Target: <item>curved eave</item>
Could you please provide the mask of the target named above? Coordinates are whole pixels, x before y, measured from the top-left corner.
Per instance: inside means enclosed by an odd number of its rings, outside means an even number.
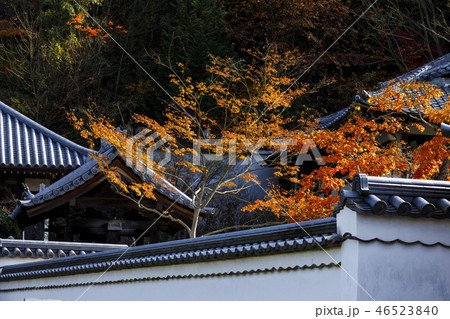
[[[80,172],[74,171],[53,184],[40,193],[36,194],[34,198],[28,200],[22,201],[11,216],[12,219],[19,219],[24,225],[38,219],[42,215],[83,195],[91,190],[98,185],[106,180],[106,176],[100,172],[96,166],[94,159],[91,166],[85,163],[85,167],[79,168]],[[188,223],[192,222],[193,211],[190,207],[177,202],[157,190],[155,192],[157,202],[161,203],[164,209],[169,209],[174,212],[176,217]],[[120,157],[114,157],[109,165],[116,167],[120,174],[131,181],[141,181],[139,176],[135,174],[132,169],[128,167]],[[74,180],[77,185],[74,185]]]
[[[424,81],[428,81],[433,79],[433,78],[441,76],[450,72],[450,53],[438,58],[411,71],[401,75],[391,80],[379,83],[379,87],[383,88],[387,87],[389,83],[403,81],[408,81],[406,82],[417,80]]]
[[[15,165],[11,164],[7,165],[3,164],[0,164],[0,170],[4,171],[19,172],[35,172],[39,173],[72,171],[80,167],[83,164],[75,165],[57,165],[59,166],[54,165],[50,166],[26,165]]]
[[[319,123],[318,129],[321,130],[328,129],[346,119],[349,115],[352,108],[352,106],[349,106],[339,111],[329,115],[322,117],[318,119]]]

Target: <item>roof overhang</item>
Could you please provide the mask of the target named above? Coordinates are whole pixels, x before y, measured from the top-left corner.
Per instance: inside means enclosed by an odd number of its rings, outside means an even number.
[[[47,218],[51,211],[56,208],[68,203],[72,200],[77,198],[87,193],[100,184],[106,181],[106,177],[102,172],[97,171],[92,178],[86,179],[84,183],[61,195],[37,204],[33,204],[31,199],[17,206],[11,217],[19,222],[23,226],[29,225],[41,220]],[[178,218],[187,223],[191,224],[194,212],[193,209],[172,199],[155,189],[156,200],[163,211],[168,210],[172,212],[174,217]],[[136,174],[133,169],[127,166],[124,160],[120,157],[115,157],[108,166],[113,168],[120,174],[122,178],[128,182],[142,182],[141,177]],[[145,204],[150,204],[150,199],[142,203]],[[206,214],[202,213],[200,219]],[[130,201],[131,207],[134,204]],[[138,208],[137,203],[135,208]]]

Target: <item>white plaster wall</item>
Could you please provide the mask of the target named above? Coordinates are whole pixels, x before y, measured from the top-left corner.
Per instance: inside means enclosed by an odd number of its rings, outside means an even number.
[[[394,244],[388,245],[375,242],[370,243],[360,243],[359,252],[359,283],[377,300],[450,300],[450,271],[449,267],[450,261],[450,250],[439,246],[427,247],[417,244],[418,245],[407,246],[400,244]],[[360,289],[358,291],[357,300],[370,300],[372,299]]]
[[[342,271],[341,275],[343,286],[341,293],[342,300],[403,300],[450,300],[450,249],[437,245],[429,247],[422,244],[432,245],[438,243],[450,246],[450,220],[444,219],[396,217],[373,216],[362,215],[354,212],[345,207],[337,216],[338,231],[341,235],[348,233],[363,240],[372,240],[377,238],[385,241],[400,240],[411,244],[406,245],[398,242],[390,243],[384,243],[377,241],[372,241],[368,243],[351,239],[344,241],[341,247]]]
[[[309,269],[227,276],[218,276],[202,278],[193,278],[143,281],[130,283],[108,284],[93,286],[84,294],[81,300],[335,300],[340,298],[336,293],[340,290],[339,267],[325,267],[318,269]],[[153,277],[165,277],[175,275],[200,274],[219,274],[247,270],[257,270],[275,267],[288,267],[318,264],[328,264],[333,262],[329,255],[319,250],[294,253],[209,262],[122,270],[108,272],[99,279],[100,273],[49,278],[45,279],[4,282],[0,283],[0,290],[13,288],[38,287],[53,285],[62,285],[70,283],[86,283],[94,281],[116,281],[122,279]],[[23,300],[27,298],[74,300],[78,299],[89,286],[52,289],[31,289],[9,292],[0,292],[0,300]],[[328,251],[335,261],[340,262],[340,248],[334,248]]]
[[[398,217],[367,216],[358,214],[346,208],[338,214],[338,232],[342,235],[347,233],[365,240],[380,239],[386,241],[398,239],[412,244],[371,242],[367,243],[351,239],[345,240],[340,247],[329,248],[326,253],[320,250],[196,263],[111,271],[104,274],[96,273],[0,283],[0,300],[49,299],[76,300],[85,292],[81,300],[373,300],[450,300],[450,249],[437,245],[429,247],[415,241],[419,241],[428,245],[439,243],[446,245],[450,243],[449,227],[450,220]],[[328,264],[341,261],[342,268],[335,267],[268,272],[260,273],[265,269]],[[48,286],[69,285],[134,279],[136,278],[151,278],[151,280],[123,283],[109,283],[93,286],[74,286],[59,288],[49,288]],[[210,275],[203,278],[168,278],[172,276],[180,277],[187,275]],[[228,275],[233,272],[251,271],[256,271],[255,274]],[[8,292],[2,291],[6,289],[21,289]]]

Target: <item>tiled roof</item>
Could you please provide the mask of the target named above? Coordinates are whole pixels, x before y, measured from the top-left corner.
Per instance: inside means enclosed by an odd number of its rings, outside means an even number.
[[[322,247],[340,246],[341,238],[336,232],[336,219],[330,218],[294,224],[282,225],[216,235],[205,237],[167,242],[163,243],[133,247],[125,250],[97,253],[93,255],[77,256],[65,259],[44,261],[19,265],[4,266],[0,274],[0,281],[16,280],[45,277],[68,275],[90,272],[102,272],[108,269],[113,270],[156,266],[161,265],[211,261],[220,259],[241,258],[263,255],[300,251]]]
[[[382,177],[374,177],[363,174],[359,174],[355,176],[352,185],[352,190],[341,190],[341,203],[340,210],[344,205],[357,212],[362,214],[392,216],[404,216],[434,218],[450,218],[450,182],[445,181],[423,180]]]
[[[382,94],[385,88],[393,83],[397,83],[401,81],[406,82],[411,82],[415,80],[424,82],[428,82],[437,86],[442,90],[443,95],[440,99],[431,99],[431,107],[438,109],[442,109],[445,103],[449,101],[450,89],[450,54],[447,54],[420,67],[405,74],[399,76],[391,80],[378,83],[380,89],[370,92],[369,95],[377,95]],[[350,106],[335,113],[319,118],[319,129],[327,129],[345,119],[349,114],[352,107]],[[355,96],[355,102],[366,102],[367,97],[363,97],[359,94]],[[405,112],[416,112],[416,110],[404,109]]]
[[[18,205],[10,217],[15,220],[21,212],[21,207],[31,207],[42,204],[61,196],[79,187],[96,176],[101,173],[97,161],[91,157],[80,167],[68,174],[38,193],[25,200],[21,200],[19,206]],[[140,172],[134,167],[129,167],[146,182],[154,185],[157,191],[177,203],[193,209],[193,204],[192,199],[185,194],[166,180],[151,174],[153,173],[150,169],[144,174]],[[110,162],[119,156],[117,150],[113,147],[112,146],[101,154],[107,156],[109,161]],[[210,211],[209,207],[202,212],[206,213]]]
[[[392,81],[398,82],[401,81],[406,81],[408,82],[416,80],[423,81],[431,81],[436,78],[440,78],[450,73],[450,54],[446,54],[441,57],[430,62],[418,68],[397,77],[392,80],[380,83],[379,85],[382,87],[386,87],[387,84]]]
[[[351,109],[351,105],[339,111],[329,115],[322,117],[318,119],[319,123],[318,129],[327,129],[331,127],[335,124],[340,122],[346,118],[350,113]]]
[[[397,77],[389,81],[379,83],[380,90],[377,90],[370,93],[372,95],[382,94],[384,89],[389,85],[395,85],[392,83],[405,82],[411,82],[415,81],[426,82],[433,84],[442,90],[443,96],[437,99],[431,99],[431,107],[437,109],[441,109],[444,107],[445,103],[449,101],[450,87],[450,53],[443,56],[407,73]],[[414,109],[404,109],[405,112],[418,112]]]
[[[126,245],[110,244],[101,244],[83,243],[65,242],[43,241],[8,239],[0,239],[0,250],[1,252],[0,257],[17,257],[28,258],[47,259],[60,258],[72,256],[89,254],[99,252],[117,249],[122,249],[127,247]]]
[[[74,143],[35,122],[1,102],[0,103],[0,167],[15,168],[52,169],[72,169],[84,164],[88,156],[92,151]]]

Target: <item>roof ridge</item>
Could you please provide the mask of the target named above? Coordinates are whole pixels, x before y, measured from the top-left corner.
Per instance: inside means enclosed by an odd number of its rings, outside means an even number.
[[[25,200],[20,200],[18,207],[22,205],[27,207],[40,204],[71,191],[85,182],[91,179],[99,173],[101,172],[97,162],[94,158],[89,158],[86,162],[71,172],[32,196],[32,197]],[[114,148],[110,148],[103,153],[103,155],[107,155],[109,161],[112,161],[118,154]],[[13,213],[11,217],[14,220],[21,211],[20,209],[16,209]]]
[[[371,185],[374,190],[379,186],[385,185],[390,188],[397,186],[406,189],[414,189],[427,187],[435,191],[446,191],[450,193],[450,182],[448,181],[433,180],[415,179],[411,179],[395,177],[384,177],[368,176],[365,174],[356,174],[353,180],[352,187],[353,191],[357,191],[361,194],[366,194],[371,193]]]
[[[443,68],[447,68],[450,64],[450,53],[448,53],[423,65],[416,68],[406,73],[400,75],[392,79],[378,83],[382,88],[387,86],[391,82],[398,82],[402,80],[408,81],[412,79],[417,79],[421,81],[426,81],[430,79],[426,75],[432,70],[436,72],[439,67]],[[447,63],[444,65],[440,65],[444,61]]]
[[[317,120],[319,124],[318,129],[321,130],[330,128],[330,127],[339,122],[348,116],[352,108],[352,106],[350,105],[338,111],[319,118]]]
[[[446,181],[425,180],[383,177],[375,177],[364,174],[357,174],[354,178],[352,184],[352,190],[340,189],[340,203],[335,213],[336,215],[345,205],[353,210],[363,214],[371,214],[389,216],[401,216],[435,218],[437,219],[450,218],[450,182]]]
[[[14,221],[22,212],[22,207],[31,207],[35,205],[39,205],[71,191],[93,178],[101,172],[95,159],[88,160],[68,174],[58,180],[41,191],[35,194],[28,199],[19,201],[11,217]],[[155,186],[156,191],[163,195],[180,204],[192,209],[194,207],[193,200],[186,194],[162,176],[162,177],[157,176],[155,172],[149,169],[150,174],[142,172],[132,165],[131,165],[122,157],[113,145],[101,154],[108,157],[108,163],[119,157],[125,161],[125,165],[128,167],[144,181]],[[203,208],[202,212],[205,213],[211,212],[211,208]]]

